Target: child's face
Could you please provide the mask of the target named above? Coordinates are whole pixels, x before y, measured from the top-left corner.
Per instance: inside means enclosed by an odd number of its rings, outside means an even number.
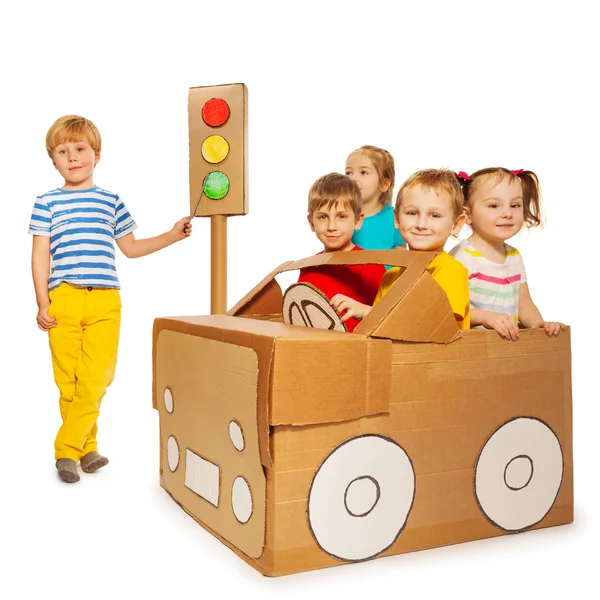
[[[64,188],[71,189],[85,189],[93,185],[93,174],[95,166],[101,155],[95,152],[87,142],[83,141],[76,142],[66,142],[57,146],[52,152],[52,159],[54,165],[66,182]]]
[[[381,194],[389,189],[389,181],[381,182],[377,172],[372,162],[365,154],[359,153],[353,153],[348,158],[346,162],[345,174],[355,180],[360,186],[363,204],[375,203],[379,201]]]
[[[467,210],[467,221],[472,227],[474,233],[492,243],[502,243],[519,232],[524,222],[523,203],[521,182],[517,179],[509,182],[508,178],[504,178],[499,182],[493,177],[489,177],[481,181],[471,196]]]
[[[351,240],[354,231],[360,229],[363,219],[362,213],[357,219],[352,210],[341,203],[338,203],[329,209],[325,206],[313,212],[313,214],[308,216],[308,220],[312,230],[323,244],[326,252],[351,250],[354,246]]]
[[[405,190],[401,206],[396,214],[396,225],[410,250],[429,251],[442,251],[449,236],[458,234],[464,222],[465,215],[455,217],[452,200],[449,194],[444,191],[424,190],[419,184]]]

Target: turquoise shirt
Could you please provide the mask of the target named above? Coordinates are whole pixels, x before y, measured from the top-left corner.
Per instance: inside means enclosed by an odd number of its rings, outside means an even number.
[[[383,250],[392,249],[405,243],[394,223],[394,208],[390,205],[385,205],[378,213],[364,218],[362,226],[359,230],[355,231],[352,237],[352,242],[356,245],[366,250]]]

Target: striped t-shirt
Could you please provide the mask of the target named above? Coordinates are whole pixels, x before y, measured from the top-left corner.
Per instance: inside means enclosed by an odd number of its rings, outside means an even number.
[[[29,228],[29,234],[50,237],[51,269],[48,285],[49,291],[64,281],[75,286],[88,286],[120,288],[115,265],[115,252],[114,241],[132,232],[137,226],[121,199],[116,195],[96,186],[86,190],[65,190],[58,188],[37,197],[34,205]]]
[[[481,255],[468,240],[464,240],[451,250],[450,254],[467,267],[469,275],[469,283],[470,303],[473,308],[506,313],[518,323],[519,296],[521,285],[527,281],[523,260],[518,250],[505,243],[506,257],[504,264],[492,262]]]

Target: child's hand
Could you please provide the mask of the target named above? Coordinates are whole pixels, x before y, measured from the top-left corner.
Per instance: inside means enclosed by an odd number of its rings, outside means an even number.
[[[331,306],[333,307],[341,318],[342,323],[346,322],[349,318],[353,317],[361,321],[370,311],[371,307],[342,294],[336,294],[330,301]]]
[[[191,222],[192,216],[186,216],[178,221],[173,227],[170,233],[171,233],[173,237],[175,242],[180,241],[191,235],[192,226]]]
[[[38,326],[42,331],[47,331],[52,328],[57,326],[57,322],[55,318],[48,315],[48,310],[49,306],[45,306],[39,307],[38,313],[36,318]]]
[[[544,322],[538,326],[544,329],[546,333],[550,336],[557,336],[560,332],[560,331],[564,330],[565,326],[562,322]]]
[[[494,329],[500,336],[513,341],[517,339],[519,335],[518,325],[508,314],[504,313],[489,311],[481,311],[484,312],[481,325],[489,329]]]

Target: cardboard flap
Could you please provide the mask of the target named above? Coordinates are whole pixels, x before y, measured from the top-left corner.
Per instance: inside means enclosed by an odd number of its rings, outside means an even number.
[[[291,264],[291,260],[283,263],[269,274],[229,310],[226,314],[232,316],[246,316],[272,314],[281,314],[282,308],[283,297],[281,289],[279,285],[275,280],[275,276],[280,273],[288,270],[286,267]]]
[[[289,326],[246,319],[235,319],[222,315],[210,315],[155,319],[153,330],[153,379],[152,400],[154,409],[158,409],[157,388],[157,349],[159,336],[164,330],[227,343],[236,346],[252,348],[258,356],[258,404],[257,423],[261,461],[264,466],[271,467],[272,461],[269,453],[268,398],[275,340],[280,333],[280,328]]]
[[[258,420],[260,392],[259,374],[260,350],[202,336],[163,329],[159,334],[155,350],[157,367],[155,387],[160,391],[163,401],[159,403],[161,451],[161,479],[164,486],[182,506],[250,557],[257,558],[262,555],[265,543],[266,503],[266,481],[261,452],[262,439]]]
[[[358,252],[339,251],[318,254],[307,258],[301,259],[287,263],[285,268],[279,271],[280,272],[310,267],[316,267],[324,265],[347,265],[370,264],[379,264],[402,267],[409,267],[419,255],[425,255],[429,256],[428,265],[438,253],[432,252],[413,252],[403,249],[395,250],[366,250]]]
[[[363,329],[368,329],[368,335],[372,337],[378,337],[402,341],[448,343],[458,339],[461,335],[452,309],[446,294],[429,273],[425,272],[420,275],[407,294],[401,288],[403,276],[373,309],[369,315],[356,327],[355,332],[364,333]],[[382,317],[375,313],[372,323],[369,318],[377,309],[386,314]],[[399,299],[390,298],[386,305],[381,306],[393,292],[396,297],[402,294]],[[387,304],[392,304],[390,310],[386,310]]]
[[[376,337],[383,337],[399,341],[450,343],[460,337],[460,331],[456,322],[452,308],[444,291],[426,270],[427,267],[436,254],[427,252],[406,252],[416,257],[391,287],[387,294],[378,302],[355,329],[355,333]]]
[[[281,314],[283,297],[280,287],[274,279],[280,273],[308,267],[316,267],[330,265],[380,264],[410,268],[417,261],[420,266],[424,261],[426,265],[421,268],[421,273],[436,255],[436,253],[424,252],[412,252],[405,250],[387,250],[385,251],[372,251],[350,252],[345,251],[325,253],[294,261],[284,262],[270,273],[225,314],[233,316],[246,316],[272,314]]]
[[[265,315],[273,315],[280,314],[282,310],[283,300],[282,290],[277,281],[273,278],[268,281],[257,294],[252,297],[234,313],[232,312],[235,308],[225,314],[240,316]]]
[[[341,422],[386,413],[390,411],[392,342],[335,332],[328,332],[328,337],[281,337],[276,340],[271,378],[271,391],[269,407],[269,425],[285,425],[300,426]],[[315,332],[322,331],[309,328],[294,328]]]
[[[386,294],[355,329],[355,333],[376,337],[383,337],[399,341],[450,343],[460,337],[460,332],[446,294],[425,269],[438,253],[401,250],[382,251],[338,252],[324,253],[295,261],[285,262],[273,271],[227,313],[234,316],[252,316],[281,314],[283,297],[279,286],[274,279],[280,273],[303,268],[336,265],[381,264],[403,267],[404,271]]]

